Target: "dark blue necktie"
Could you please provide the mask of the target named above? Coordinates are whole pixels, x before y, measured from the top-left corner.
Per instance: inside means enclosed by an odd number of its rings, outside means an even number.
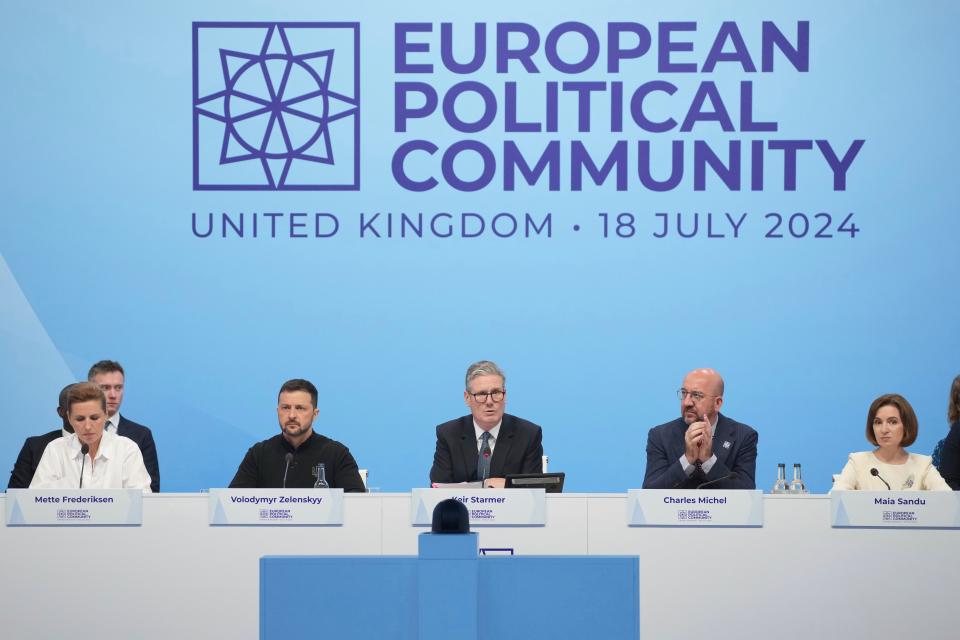
[[[477,469],[477,474],[479,481],[483,482],[489,477],[490,469],[490,464],[491,450],[489,442],[491,436],[489,432],[484,432],[482,436],[482,442],[479,453]]]

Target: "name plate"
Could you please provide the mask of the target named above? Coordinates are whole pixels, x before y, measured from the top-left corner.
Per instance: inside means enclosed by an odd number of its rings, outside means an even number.
[[[139,489],[13,489],[6,492],[6,525],[13,526],[137,526],[142,525],[142,510],[143,492]]]
[[[887,491],[837,491],[831,493],[831,523],[832,527],[960,528],[960,496],[953,492]]]
[[[209,524],[217,525],[343,525],[343,489],[211,489],[209,496]]]
[[[627,492],[627,524],[631,526],[711,526],[734,527],[763,527],[763,507],[762,490],[738,490],[714,491],[635,489]]]
[[[546,501],[544,489],[450,489],[432,488],[430,489],[413,489],[411,493],[411,521],[413,525],[432,525],[433,510],[440,501],[451,498],[458,500],[466,506],[470,514],[470,525],[546,525]]]

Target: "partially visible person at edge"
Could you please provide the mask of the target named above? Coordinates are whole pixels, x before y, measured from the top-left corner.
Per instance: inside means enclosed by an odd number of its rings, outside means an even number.
[[[940,460],[940,473],[949,486],[955,490],[960,490],[960,374],[952,382],[949,396],[947,414],[948,421],[950,425],[948,434],[943,442]]]
[[[63,388],[60,393],[56,412],[61,421],[61,427],[42,435],[27,437],[24,443],[13,468],[7,489],[24,489],[29,487],[41,458],[48,444],[58,438],[73,433],[73,429],[67,418],[66,404],[68,391],[75,383],[71,383]]]

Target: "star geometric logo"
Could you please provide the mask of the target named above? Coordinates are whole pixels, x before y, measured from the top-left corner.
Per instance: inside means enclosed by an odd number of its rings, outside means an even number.
[[[193,185],[194,190],[359,190],[359,23],[221,22],[196,22],[193,26]]]

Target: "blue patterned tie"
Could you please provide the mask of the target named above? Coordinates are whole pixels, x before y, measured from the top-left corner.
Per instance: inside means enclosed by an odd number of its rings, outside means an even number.
[[[477,474],[479,481],[483,482],[489,477],[490,469],[490,463],[491,451],[489,442],[490,438],[490,433],[485,431],[482,436],[482,442],[479,453],[477,470]]]

